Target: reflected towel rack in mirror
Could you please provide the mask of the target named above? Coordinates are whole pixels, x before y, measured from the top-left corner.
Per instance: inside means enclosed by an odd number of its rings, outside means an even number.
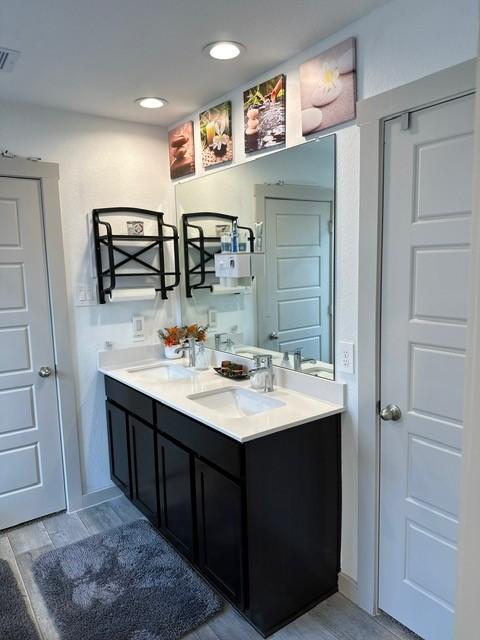
[[[225,221],[231,224],[234,220],[238,220],[238,216],[212,212],[193,212],[182,214],[185,275],[186,296],[190,298],[193,290],[204,289],[213,290],[213,284],[206,284],[207,275],[215,276],[215,270],[205,268],[209,262],[213,262],[215,254],[220,252],[221,237],[217,235],[206,235],[203,227],[198,224],[192,224],[192,220],[198,221],[203,220],[214,220]],[[252,228],[238,225],[238,230],[246,230],[248,234],[249,249],[252,254],[254,250],[254,236]],[[189,251],[190,248],[194,248],[198,263]]]

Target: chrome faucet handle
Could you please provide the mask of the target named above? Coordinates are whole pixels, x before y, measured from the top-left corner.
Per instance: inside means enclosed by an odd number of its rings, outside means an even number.
[[[255,368],[257,368],[261,366],[262,364],[262,356],[259,354],[254,354],[253,359]]]
[[[215,348],[218,352],[220,349],[220,347],[222,343],[222,336],[226,336],[228,334],[224,331],[220,332],[222,333],[216,333],[215,336]]]

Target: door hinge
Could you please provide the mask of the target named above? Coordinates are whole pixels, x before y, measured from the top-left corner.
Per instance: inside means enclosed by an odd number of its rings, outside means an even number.
[[[399,116],[400,118],[401,130],[404,131],[408,130],[410,127],[410,111],[409,113],[408,111],[403,113]]]
[[[333,220],[330,219],[328,223],[328,230],[331,235],[333,232]]]

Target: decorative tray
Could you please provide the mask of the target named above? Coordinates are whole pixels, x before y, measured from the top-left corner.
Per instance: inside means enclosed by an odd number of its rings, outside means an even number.
[[[244,372],[240,374],[241,373],[236,373],[231,371],[227,374],[228,373],[223,373],[221,368],[219,367],[214,367],[214,371],[219,375],[225,378],[232,380],[245,380],[249,379],[249,375]]]

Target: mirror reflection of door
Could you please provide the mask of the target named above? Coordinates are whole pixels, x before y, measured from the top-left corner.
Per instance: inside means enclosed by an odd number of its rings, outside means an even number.
[[[265,255],[264,274],[257,281],[258,311],[258,344],[266,349],[292,353],[297,349],[302,349],[303,358],[330,362],[332,354],[331,283],[333,190],[313,186],[287,185],[256,185],[257,220],[264,217],[265,231]]]

